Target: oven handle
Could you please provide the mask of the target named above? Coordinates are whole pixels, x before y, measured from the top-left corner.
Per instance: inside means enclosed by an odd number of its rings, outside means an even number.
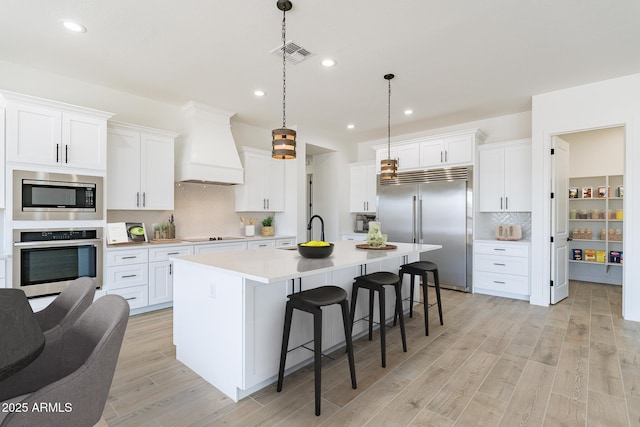
[[[93,243],[100,243],[100,247],[104,239],[97,238],[95,239],[67,240],[37,241],[39,242],[15,242],[14,246],[18,248],[30,248],[47,247],[70,246],[82,246]]]

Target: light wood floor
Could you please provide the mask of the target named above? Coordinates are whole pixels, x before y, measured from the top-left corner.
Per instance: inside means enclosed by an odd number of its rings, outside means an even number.
[[[104,415],[109,426],[206,426],[210,425],[349,426],[634,426],[640,425],[640,323],[625,321],[621,318],[621,287],[572,281],[570,298],[550,308],[531,306],[528,302],[443,290],[444,326],[439,326],[436,307],[430,309],[430,337],[425,337],[421,305],[417,306],[413,319],[407,319],[408,353],[402,353],[398,328],[389,329],[387,336],[387,369],[380,368],[379,336],[370,342],[365,337],[355,342],[358,390],[351,389],[346,358],[339,351],[337,360],[323,363],[322,416],[314,416],[313,371],[311,365],[285,378],[283,391],[277,394],[275,383],[236,404],[176,360],[172,337],[172,313],[171,309],[131,317]]]

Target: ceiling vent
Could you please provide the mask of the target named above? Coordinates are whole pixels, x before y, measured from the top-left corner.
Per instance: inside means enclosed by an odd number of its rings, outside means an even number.
[[[285,55],[286,60],[294,64],[297,64],[314,55],[313,53],[302,47],[294,42],[290,41],[284,45]],[[281,45],[269,52],[281,58],[282,58],[283,52],[283,46]]]

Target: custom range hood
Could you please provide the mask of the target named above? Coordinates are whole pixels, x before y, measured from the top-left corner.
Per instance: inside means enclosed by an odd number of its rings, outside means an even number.
[[[184,131],[176,144],[176,181],[228,185],[243,184],[243,169],[230,127],[230,119],[234,114],[220,110],[192,101],[182,107],[184,118]]]

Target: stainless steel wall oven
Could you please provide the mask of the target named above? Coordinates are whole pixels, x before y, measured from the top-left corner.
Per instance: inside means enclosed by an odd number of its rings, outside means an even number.
[[[13,269],[13,287],[22,289],[28,297],[51,295],[59,293],[73,280],[79,277],[89,276],[95,279],[99,290],[102,285],[103,253],[103,237],[102,228],[85,228],[81,229],[66,229],[14,230]]]

